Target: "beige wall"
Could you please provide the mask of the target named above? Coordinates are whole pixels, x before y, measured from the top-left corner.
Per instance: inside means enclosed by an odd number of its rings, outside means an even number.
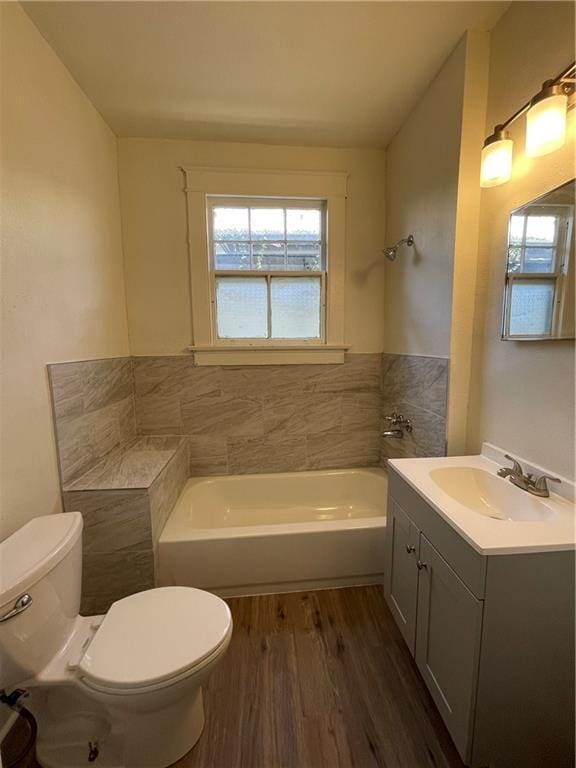
[[[468,449],[476,452],[483,440],[492,442],[568,477],[574,477],[574,342],[504,342],[500,340],[500,331],[508,216],[509,211],[574,177],[575,109],[569,115],[569,140],[564,148],[544,157],[529,159],[524,156],[525,119],[518,120],[511,132],[515,142],[512,180],[502,186],[482,191],[477,305],[475,323],[473,379],[470,403]],[[490,75],[486,134],[491,133],[494,125],[510,115],[538,90],[543,80],[553,77],[574,59],[574,6],[570,3],[536,2],[515,2],[494,29],[491,36]]]
[[[414,248],[401,248],[395,262],[385,264],[385,351],[391,353],[442,356],[448,356],[450,339],[452,275],[453,269],[461,125],[466,45],[463,39],[445,63],[407,120],[386,149],[386,239],[390,244],[412,233],[415,239]]]
[[[185,203],[181,165],[236,167],[267,169],[349,171],[347,210],[346,302],[345,337],[354,352],[375,352],[383,350],[383,258],[380,253],[384,243],[384,151],[292,147],[176,140],[120,139],[120,180],[127,295],[131,350],[135,355],[180,353],[191,343],[191,316]]]
[[[59,511],[60,503],[56,456],[45,365],[48,361],[120,355],[128,352],[117,177],[117,148],[114,136],[18,4],[2,2],[2,132],[1,136],[2,206],[2,429],[0,538],[8,534],[34,516]]]

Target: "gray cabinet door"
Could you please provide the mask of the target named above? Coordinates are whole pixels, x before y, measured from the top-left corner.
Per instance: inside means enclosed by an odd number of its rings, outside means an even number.
[[[393,500],[389,498],[387,517],[385,572],[385,597],[393,615],[412,654],[414,654],[415,641],[418,576],[417,561],[419,532],[404,512]]]
[[[456,574],[425,537],[421,533],[419,554],[418,619],[416,643],[416,662],[461,756],[465,762],[470,755],[472,726],[477,678],[482,624],[483,602],[476,599]]]

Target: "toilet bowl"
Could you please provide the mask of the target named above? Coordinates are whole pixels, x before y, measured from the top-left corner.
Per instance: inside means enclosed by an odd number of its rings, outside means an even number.
[[[80,598],[82,516],[75,512],[36,518],[0,544],[0,688],[9,692],[17,687],[30,691],[30,707],[39,721],[38,758],[43,768],[75,768],[90,761],[103,768],[162,768],[176,761],[192,748],[202,733],[204,718],[202,685],[228,648],[232,631],[232,618],[226,602],[205,591],[184,587],[168,587],[144,591],[115,602],[105,616],[83,617],[78,614]]]

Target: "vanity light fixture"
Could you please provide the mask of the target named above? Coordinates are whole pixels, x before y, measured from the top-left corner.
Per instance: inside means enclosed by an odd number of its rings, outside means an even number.
[[[486,139],[482,150],[481,169],[481,186],[486,188],[499,185],[511,179],[513,142],[508,131],[500,124],[494,128],[494,133]]]
[[[562,83],[555,83],[552,79],[544,82],[540,92],[532,99],[527,113],[526,136],[526,154],[531,157],[545,155],[559,148],[565,143],[566,131],[566,119],[568,96]]]
[[[504,122],[496,126],[492,135],[485,140],[482,152],[480,185],[484,188],[497,186],[511,179],[513,142],[506,129],[526,112],[526,154],[531,157],[542,156],[562,147],[566,138],[566,116],[568,105],[568,98],[575,92],[576,76],[576,63],[573,63],[556,77],[545,81],[540,91]]]

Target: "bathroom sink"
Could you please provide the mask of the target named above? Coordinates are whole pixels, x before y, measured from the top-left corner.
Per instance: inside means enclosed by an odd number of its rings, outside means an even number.
[[[432,469],[429,474],[430,478],[440,489],[454,500],[477,514],[504,521],[527,522],[542,522],[555,517],[556,512],[537,498],[524,491],[513,486],[508,481],[491,474],[486,470],[474,467],[452,466]]]

